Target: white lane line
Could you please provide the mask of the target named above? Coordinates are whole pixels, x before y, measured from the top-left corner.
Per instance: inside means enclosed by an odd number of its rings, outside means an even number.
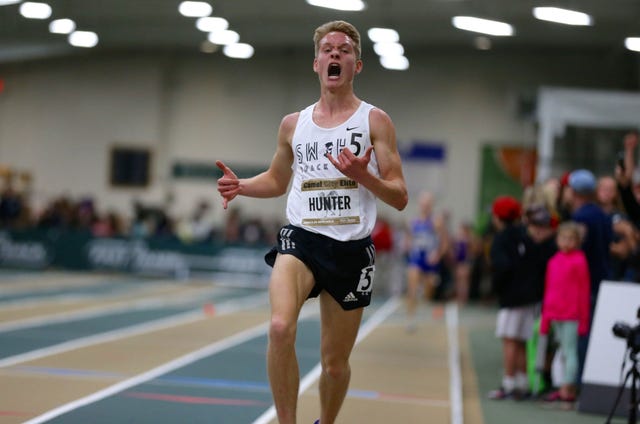
[[[132,387],[143,383],[207,357],[233,347],[264,334],[268,331],[269,323],[268,321],[238,333],[225,339],[216,342],[138,375],[80,399],[70,402],[23,423],[24,424],[40,424],[84,406],[94,403],[128,389]],[[305,318],[318,313],[317,308],[316,310],[302,313],[300,316]]]
[[[264,323],[244,331],[228,338],[212,344],[172,361],[129,379],[106,388],[93,394],[61,406],[23,423],[24,424],[35,424],[42,423],[84,406],[91,404],[145,382],[206,357],[235,346],[251,339],[265,333],[269,323]]]
[[[131,285],[134,279],[129,277],[118,278],[118,277],[97,276],[75,277],[68,277],[61,276],[53,280],[37,280],[23,281],[12,283],[7,283],[0,281],[0,300],[3,306],[10,301],[5,302],[3,297],[9,295],[30,295],[43,297],[56,291],[78,289],[91,289],[106,288],[110,286],[114,287]],[[162,279],[140,279],[144,284],[162,286],[166,286],[176,283],[172,280]]]
[[[47,275],[50,271],[39,271],[8,279],[4,276],[0,275],[0,295],[23,293],[47,291],[54,289],[72,288],[76,287],[80,288],[94,286],[110,281],[104,277],[91,275],[81,276],[69,274]]]
[[[225,290],[220,289],[218,290],[206,290],[202,292],[183,294],[170,293],[160,294],[147,298],[142,298],[138,300],[119,300],[110,305],[89,307],[69,312],[55,313],[12,321],[0,323],[0,333],[44,325],[54,324],[89,318],[94,318],[110,314],[132,310],[140,310],[166,306],[192,303],[202,298],[208,294],[215,294],[219,291],[224,294]],[[94,297],[89,300],[95,300]]]
[[[148,322],[98,334],[80,338],[5,358],[0,360],[0,368],[14,365],[20,363],[93,345],[103,343],[173,327],[197,321],[206,318],[201,308],[195,310]],[[268,298],[265,292],[240,299],[227,301],[215,306],[216,315],[222,315],[241,310],[255,307],[267,303]]]
[[[446,319],[449,349],[448,350],[448,358],[450,374],[450,382],[449,386],[451,409],[451,424],[463,424],[462,382],[460,363],[460,357],[458,323],[458,308],[456,303],[451,302],[446,305]]]
[[[0,298],[0,306],[4,309],[16,309],[32,307],[36,307],[43,304],[56,304],[61,305],[75,302],[97,300],[95,299],[114,300],[128,296],[142,296],[151,292],[155,287],[125,286],[123,282],[120,286],[113,286],[117,289],[112,291],[90,292],[75,292],[63,294],[53,294],[49,295],[45,292],[32,297],[21,298],[12,300],[4,300]],[[166,288],[166,285],[157,286],[158,289]],[[71,290],[76,288],[71,287],[64,290]],[[82,289],[81,286],[76,289]]]
[[[355,344],[357,344],[366,337],[398,308],[400,300],[395,297],[390,299],[365,322],[360,329]],[[321,365],[319,362],[314,368],[301,379],[299,390],[299,396],[309,388],[313,383],[319,379],[321,372]],[[266,424],[272,421],[276,416],[275,406],[271,406],[251,424]]]

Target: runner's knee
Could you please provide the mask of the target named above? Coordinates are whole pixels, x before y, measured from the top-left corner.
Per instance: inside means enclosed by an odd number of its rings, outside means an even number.
[[[350,368],[348,360],[334,360],[324,360],[322,364],[323,372],[330,377],[334,379],[341,379],[350,374]]]
[[[294,343],[295,341],[296,328],[297,326],[295,321],[290,321],[286,319],[279,317],[275,316],[271,318],[269,332],[270,340],[275,343],[279,343],[283,344],[290,343]]]

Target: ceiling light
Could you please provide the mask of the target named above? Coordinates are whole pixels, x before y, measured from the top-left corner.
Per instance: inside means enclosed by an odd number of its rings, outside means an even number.
[[[407,58],[403,56],[381,56],[380,61],[381,65],[386,69],[395,70],[407,70],[409,67],[409,62]]]
[[[630,50],[633,51],[640,52],[640,37],[629,37],[625,39],[625,47]]]
[[[219,17],[212,17],[208,16],[206,17],[202,17],[196,20],[196,27],[200,30],[204,32],[211,32],[225,30],[228,28],[228,22],[226,19]]]
[[[587,26],[592,25],[593,20],[591,16],[585,13],[554,7],[535,7],[533,10],[533,14],[537,19],[547,21],[569,25],[574,25]]]
[[[51,33],[62,34],[68,34],[74,31],[76,27],[75,22],[70,19],[57,19],[50,22],[49,26],[49,30]]]
[[[179,6],[179,11],[183,16],[190,17],[204,17],[209,16],[212,12],[212,6],[206,2],[194,1],[182,1]]]
[[[237,43],[239,41],[240,37],[238,33],[234,31],[230,30],[223,30],[221,31],[211,32],[208,36],[208,40],[213,43],[220,45],[225,45]]]
[[[394,42],[379,42],[374,44],[374,50],[377,55],[382,56],[403,56],[404,52],[404,48],[400,43]]]
[[[453,26],[459,29],[497,36],[510,36],[514,34],[514,30],[512,26],[506,23],[468,16],[457,16],[452,19]]]
[[[0,6],[8,5],[13,4],[15,4],[20,2],[23,0],[0,0]]]
[[[50,17],[52,13],[52,9],[49,5],[45,3],[33,2],[25,2],[20,5],[20,13],[23,17],[33,19],[46,19]]]
[[[68,40],[71,45],[78,47],[90,48],[95,47],[98,43],[98,37],[96,33],[89,31],[74,31],[69,35]]]
[[[382,42],[399,42],[399,35],[397,31],[389,28],[384,28],[374,27],[369,29],[367,33],[370,40],[375,43]]]
[[[254,48],[250,45],[245,43],[235,43],[227,45],[223,48],[223,52],[227,57],[241,59],[247,59],[253,56],[254,52]]]
[[[308,4],[315,6],[328,8],[337,10],[348,11],[363,11],[366,7],[365,3],[361,0],[306,0]]]

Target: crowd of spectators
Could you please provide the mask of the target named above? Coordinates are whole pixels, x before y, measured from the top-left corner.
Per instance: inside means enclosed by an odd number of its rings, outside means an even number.
[[[496,335],[503,343],[503,373],[499,388],[489,393],[491,399],[522,399],[531,396],[530,369],[526,365],[531,358],[525,346],[533,340],[545,340],[549,333],[548,343],[538,343],[536,350],[536,373],[541,379],[537,389],[558,388],[543,395],[545,401],[574,403],[581,386],[582,373],[590,338],[590,328],[601,282],[607,280],[611,281],[640,282],[640,172],[635,163],[636,149],[639,143],[637,133],[630,133],[624,139],[624,158],[617,163],[611,175],[596,176],[589,169],[577,169],[524,190],[521,197],[500,196],[492,203],[493,237],[488,257],[492,286],[499,308],[496,324]],[[565,374],[552,378],[552,361],[559,361]]]
[[[211,216],[212,208],[210,201],[199,201],[191,213],[184,217],[173,217],[165,208],[146,204],[137,200],[133,202],[130,219],[113,210],[101,211],[94,198],[88,197],[74,198],[65,194],[54,198],[39,211],[35,211],[30,202],[28,186],[23,184],[21,189],[16,188],[17,176],[5,173],[0,179],[0,230],[12,230],[16,231],[37,229],[46,230],[55,229],[59,230],[87,232],[96,237],[122,237],[145,238],[150,237],[189,243],[203,243],[222,242],[244,244],[272,244],[275,239],[280,223],[252,217],[244,217],[240,208],[230,209],[225,215],[226,222],[216,226]]]

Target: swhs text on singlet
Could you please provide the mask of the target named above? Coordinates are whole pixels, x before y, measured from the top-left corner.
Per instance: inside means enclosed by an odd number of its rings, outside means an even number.
[[[312,119],[314,104],[300,112],[292,143],[295,158],[293,166],[294,176],[287,203],[287,216],[290,223],[316,233],[322,234],[341,241],[360,239],[370,234],[376,219],[376,200],[372,193],[353,180],[342,174],[327,158],[327,154],[331,154],[335,159],[343,148],[350,148],[355,156],[362,156],[371,143],[369,128],[369,113],[373,106],[362,101],[355,113],[343,123],[333,128],[325,128],[317,126]],[[375,154],[372,154],[368,167],[372,174],[379,175]]]

